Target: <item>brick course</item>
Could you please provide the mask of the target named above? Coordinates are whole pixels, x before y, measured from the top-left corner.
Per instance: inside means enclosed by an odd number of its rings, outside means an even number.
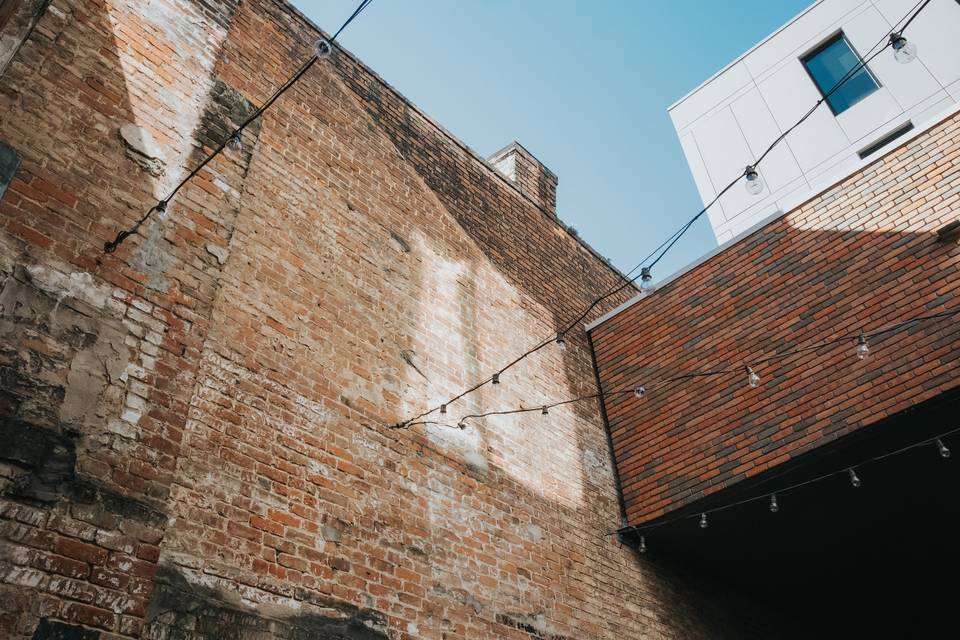
[[[913,317],[958,308],[960,250],[956,242],[938,243],[936,230],[957,219],[960,206],[960,115],[954,115],[741,240],[591,330],[603,390],[622,389],[688,372],[728,368],[836,337],[870,331]],[[681,382],[656,390],[637,400],[632,394],[608,397],[605,402],[630,524],[643,523],[782,464],[825,443],[869,425],[956,386],[960,361],[960,332],[955,318],[917,325],[873,340],[870,359],[857,361],[853,340],[754,366],[763,379],[761,388],[748,389],[744,373]]]
[[[0,630],[8,638],[28,638],[73,628],[78,637],[218,638],[229,632],[275,638],[482,638],[743,637],[762,625],[758,612],[715,604],[711,586],[641,562],[606,533],[619,524],[617,498],[597,407],[582,406],[551,412],[550,420],[509,418],[477,424],[464,432],[439,428],[391,431],[386,426],[454,393],[549,334],[619,276],[543,209],[344,51],[321,63],[244,135],[244,151],[218,157],[175,198],[166,221],[155,217],[113,255],[102,255],[102,244],[141,215],[309,55],[318,32],[291,7],[275,0],[219,1],[52,0],[14,54],[0,82],[0,136],[23,156],[23,165],[0,203],[0,374],[0,425],[10,449],[0,455]],[[504,375],[503,386],[474,394],[452,410],[465,412],[593,391],[590,349],[581,335],[569,337],[567,351],[545,350]]]

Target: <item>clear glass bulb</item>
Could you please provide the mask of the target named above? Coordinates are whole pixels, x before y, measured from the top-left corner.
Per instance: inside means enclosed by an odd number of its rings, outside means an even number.
[[[330,56],[332,52],[332,47],[329,41],[321,38],[316,41],[314,50],[315,56],[319,59],[324,59]]]
[[[705,529],[709,526],[708,524],[707,515],[706,513],[702,513],[700,518],[699,525],[701,529]]]
[[[858,338],[856,352],[858,359],[862,360],[866,359],[869,355],[869,348],[866,337],[862,333]]]
[[[542,409],[542,415],[548,415],[549,411],[547,406],[543,406]]]
[[[461,430],[465,430],[467,427],[466,423],[462,421],[460,421],[459,423],[458,421],[457,427]]]
[[[493,385],[499,385],[500,383],[500,373],[496,373],[492,375],[491,381]]]
[[[861,485],[861,481],[858,477],[855,471],[851,468],[852,469],[848,469],[848,474],[850,479],[851,485],[855,488],[859,488]]]
[[[653,286],[651,269],[647,267],[643,267],[641,271],[641,279],[640,290],[643,292],[650,292],[653,290]]]
[[[560,350],[563,351],[566,349],[566,344],[564,335],[562,333],[557,335],[556,342]]]
[[[645,536],[641,536],[638,549],[640,553],[645,553],[647,552],[647,548],[645,540]]]
[[[940,438],[936,439],[936,444],[938,448],[941,458],[949,458],[951,455],[951,451],[944,444]]]
[[[761,382],[760,376],[753,371],[749,366],[745,368],[747,375],[748,379],[748,383],[751,388],[755,388],[759,386]]]
[[[769,509],[772,513],[778,512],[779,506],[777,500],[776,494],[772,494],[770,502]]]
[[[234,133],[231,137],[227,142],[226,146],[228,150],[234,152],[238,152],[242,151],[243,147],[242,141],[241,137],[239,133]]]
[[[908,64],[917,58],[917,48],[915,44],[898,34],[894,34],[891,38],[891,45],[894,51],[894,56],[897,62],[904,64]]]
[[[447,408],[445,404],[442,404],[439,409],[440,419],[442,420],[447,418]]]
[[[643,398],[645,395],[646,391],[645,387],[642,385],[637,387],[636,387],[633,392],[635,397],[638,398]]]
[[[758,195],[764,190],[764,183],[757,170],[753,166],[748,166],[745,171],[746,183],[745,185],[747,192],[753,195]]]
[[[155,208],[157,215],[160,220],[164,220],[169,216],[168,203],[165,201],[160,200]]]

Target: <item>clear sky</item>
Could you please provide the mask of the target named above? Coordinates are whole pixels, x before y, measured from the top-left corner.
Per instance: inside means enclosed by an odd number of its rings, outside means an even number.
[[[516,139],[559,176],[558,215],[599,252],[625,271],[630,268],[703,207],[666,110],[668,106],[809,5],[813,0],[675,0],[663,1],[641,0],[375,0],[341,36],[339,42],[460,139],[485,157]],[[680,269],[716,245],[705,215],[657,266],[656,280]],[[329,33],[335,30],[358,4],[358,0],[293,0],[293,4]]]

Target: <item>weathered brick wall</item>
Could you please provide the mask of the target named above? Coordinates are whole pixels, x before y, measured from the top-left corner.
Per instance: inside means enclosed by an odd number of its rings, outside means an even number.
[[[0,80],[0,135],[24,160],[0,204],[0,478],[0,632],[11,638],[79,637],[484,638],[741,637],[758,624],[757,613],[717,606],[708,587],[641,563],[605,533],[619,524],[617,498],[598,409],[590,406],[473,424],[465,431],[438,428],[390,431],[386,426],[458,391],[554,331],[576,309],[620,278],[560,224],[346,53],[320,64],[244,135],[244,151],[218,157],[175,198],[167,219],[153,218],[114,255],[102,255],[102,244],[147,209],[309,55],[317,32],[291,8],[274,0],[219,2],[195,0],[52,0]],[[548,348],[504,375],[500,391],[483,390],[451,409],[455,414],[591,392],[594,373],[584,335],[576,335],[565,352]]]
[[[604,390],[621,389],[689,372],[723,369],[840,336],[879,329],[902,320],[958,308],[960,250],[956,242],[938,243],[936,230],[960,217],[960,115],[953,116],[785,215],[758,230],[593,329],[592,335]],[[931,323],[922,323],[872,340],[872,357],[862,362],[855,357],[855,339],[755,366],[763,386],[749,389],[744,373],[679,382],[636,399],[632,394],[607,397],[606,404],[630,524],[640,524],[793,459],[810,450],[956,386],[960,364],[960,330],[954,317]]]

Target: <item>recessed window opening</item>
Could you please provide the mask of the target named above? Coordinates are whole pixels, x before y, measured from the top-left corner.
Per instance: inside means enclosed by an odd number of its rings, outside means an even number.
[[[862,61],[841,31],[801,59],[806,69],[823,96],[830,94],[825,100],[835,115],[841,113],[871,94],[879,88],[879,83],[865,66],[860,66]],[[830,91],[845,77],[847,78],[834,92]]]

